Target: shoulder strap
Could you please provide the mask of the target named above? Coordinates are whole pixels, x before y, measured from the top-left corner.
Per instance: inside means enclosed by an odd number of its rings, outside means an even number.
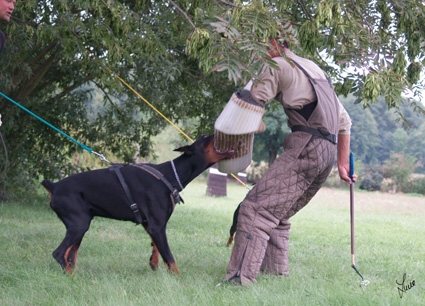
[[[291,58],[290,60],[306,75],[310,80],[314,81],[314,80],[307,71],[294,60]]]
[[[175,203],[180,203],[180,202],[184,203],[183,199],[181,197],[177,188],[174,188],[161,172],[154,168],[145,164],[131,164],[129,165],[134,166],[143,170],[147,172],[153,176],[157,179],[162,181],[167,187],[170,190],[172,198]]]
[[[291,58],[290,60],[306,75],[309,79],[309,80],[315,84],[316,84],[318,79],[316,78],[311,77],[311,75],[300,65],[294,60]],[[330,85],[331,83],[331,82],[327,74],[325,72],[326,79],[329,83]]]
[[[147,222],[146,218],[143,214],[138,208],[137,204],[134,200],[126,183],[124,177],[123,177],[120,169],[124,166],[121,165],[114,165],[108,168],[110,169],[110,170],[115,172],[123,188],[126,195],[130,202],[129,206],[130,208],[133,212],[135,216],[136,220],[136,224],[146,223]]]

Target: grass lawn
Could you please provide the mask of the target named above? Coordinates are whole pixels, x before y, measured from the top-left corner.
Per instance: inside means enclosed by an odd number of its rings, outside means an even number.
[[[351,267],[349,201],[349,190],[322,189],[309,205],[292,218],[290,241],[290,279],[259,275],[257,285],[241,287],[221,282],[232,250],[225,247],[234,210],[247,192],[243,187],[229,183],[226,198],[205,197],[206,182],[194,181],[182,194],[185,204],[178,205],[168,224],[168,238],[181,273],[177,275],[168,274],[162,264],[156,273],[149,268],[150,240],[142,228],[131,223],[95,218],[80,248],[77,271],[71,277],[64,275],[51,254],[61,241],[65,232],[64,226],[48,206],[47,194],[39,199],[30,199],[25,203],[0,203],[0,306],[33,305],[206,305],[421,305],[425,304],[425,197],[419,197],[355,191],[355,209],[356,267],[371,284],[360,288],[361,279]],[[404,289],[411,288],[399,295],[397,280],[401,284],[405,274]]]

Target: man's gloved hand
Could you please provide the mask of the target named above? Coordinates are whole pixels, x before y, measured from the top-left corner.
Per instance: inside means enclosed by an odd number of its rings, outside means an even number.
[[[248,103],[255,105],[255,106],[264,107],[263,105],[255,101],[251,94],[249,90],[244,89],[241,91],[236,92],[236,96],[241,100]]]

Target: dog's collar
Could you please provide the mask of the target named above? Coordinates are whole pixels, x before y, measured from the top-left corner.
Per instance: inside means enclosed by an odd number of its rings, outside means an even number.
[[[171,160],[171,165],[176,179],[178,183],[181,190],[180,190],[181,192],[184,188],[181,183],[180,179],[175,167],[174,162],[175,161]]]

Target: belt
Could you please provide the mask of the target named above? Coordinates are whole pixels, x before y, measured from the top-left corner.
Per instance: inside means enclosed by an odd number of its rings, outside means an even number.
[[[291,128],[292,132],[298,132],[296,131],[305,132],[317,137],[326,139],[327,140],[334,144],[337,144],[337,135],[336,135],[324,130],[300,125],[296,125]]]

